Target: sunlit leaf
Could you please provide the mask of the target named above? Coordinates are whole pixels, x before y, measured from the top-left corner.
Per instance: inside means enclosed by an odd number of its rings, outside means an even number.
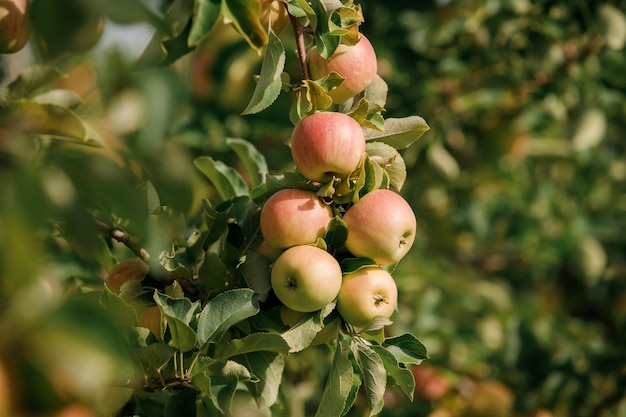
[[[222,13],[225,18],[229,19],[248,43],[255,49],[261,49],[268,41],[268,35],[266,31],[262,26],[259,20],[259,10],[260,6],[258,1],[254,0],[222,0]]]
[[[43,91],[63,75],[60,71],[51,67],[39,65],[34,65],[23,69],[16,78],[0,90],[0,107],[6,106],[12,100],[31,98],[38,93]]]
[[[382,409],[384,403],[383,398],[387,383],[386,370],[381,358],[372,348],[364,344],[359,344],[357,353],[362,375],[363,383],[372,415],[378,414]]]
[[[410,369],[399,365],[394,355],[385,348],[377,345],[372,345],[371,347],[381,359],[387,374],[392,380],[405,394],[412,402],[415,389],[415,381],[412,373]]]
[[[390,145],[380,142],[367,142],[366,151],[370,160],[381,167],[388,176],[390,185],[397,190],[401,190],[406,180],[407,172],[405,161],[397,150]]]
[[[285,66],[286,54],[280,38],[271,30],[269,32],[269,40],[266,47],[259,78],[256,85],[253,95],[247,107],[242,113],[245,115],[257,113],[269,107],[278,97],[282,89],[282,80],[281,75]]]
[[[396,359],[398,363],[407,364],[415,364],[419,365],[423,360],[429,358],[427,350],[423,344],[414,336],[411,334],[407,333],[396,337],[387,338],[383,344],[383,347],[387,349]]]
[[[192,26],[187,41],[189,46],[195,46],[202,42],[210,33],[219,21],[221,14],[222,0],[195,0],[195,9]]]
[[[368,141],[376,141],[385,143],[397,149],[403,149],[408,147],[423,135],[430,128],[422,117],[418,116],[411,116],[403,118],[386,118],[383,132],[372,129],[365,129],[365,136]]]
[[[354,380],[353,377],[354,374],[352,362],[349,357],[349,348],[342,343],[337,344],[333,361],[327,381],[315,415],[316,417],[335,416],[342,416],[347,402],[352,392]]]

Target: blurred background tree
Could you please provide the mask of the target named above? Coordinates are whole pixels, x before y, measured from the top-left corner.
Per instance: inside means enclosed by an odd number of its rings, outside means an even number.
[[[504,0],[447,1],[369,0],[362,4],[365,21],[362,27],[380,57],[379,73],[390,85],[385,117],[423,116],[432,129],[404,154],[409,178],[403,192],[417,213],[419,232],[414,248],[395,272],[400,292],[400,308],[390,333],[410,331],[424,342],[432,358],[416,369],[416,398],[412,403],[390,390],[382,416],[566,416],[595,417],[626,416],[626,151],[626,18],[624,1]],[[240,116],[253,91],[261,57],[230,27],[218,27],[209,40],[171,65],[137,69],[137,43],[148,44],[149,37],[134,36],[135,44],[105,43],[130,28],[151,35],[150,14],[141,10],[122,22],[112,6],[101,39],[91,50],[62,63],[69,75],[56,81],[58,88],[70,89],[79,100],[72,102],[81,116],[109,133],[101,138],[108,147],[87,153],[70,145],[53,143],[44,152],[27,137],[10,139],[6,126],[0,133],[0,211],[0,374],[5,367],[13,386],[41,386],[33,397],[40,408],[59,407],[67,398],[48,395],[42,380],[57,392],[76,390],[76,384],[97,389],[108,384],[108,364],[113,362],[120,372],[131,372],[128,356],[111,339],[103,346],[100,334],[82,334],[88,342],[81,359],[97,351],[101,362],[77,361],[74,367],[57,369],[55,358],[37,350],[37,339],[73,329],[73,313],[89,317],[109,335],[106,321],[81,304],[62,305],[43,320],[38,312],[47,312],[67,294],[97,285],[116,260],[134,256],[124,246],[112,245],[88,228],[86,207],[111,214],[110,223],[129,218],[133,234],[145,237],[150,248],[158,248],[181,231],[141,226],[152,190],[141,188],[139,178],[150,178],[162,203],[190,217],[200,209],[200,199],[214,192],[199,177],[192,163],[194,156],[208,155],[232,165],[239,162],[225,140],[237,136],[252,141],[267,158],[271,172],[279,172],[291,164],[286,141],[290,136],[289,98],[282,95],[272,107],[258,115]],[[3,56],[4,84],[27,62],[60,59],[34,43],[19,56]],[[287,377],[295,387],[318,386],[320,375],[297,359],[287,367]],[[90,384],[57,376],[86,366],[103,376]],[[171,1],[154,1],[154,10],[166,10]],[[12,369],[27,369],[19,385]],[[295,47],[285,35],[285,49],[293,55]],[[291,54],[286,63],[297,73],[297,62]],[[103,400],[98,411],[104,414],[110,404]],[[120,405],[129,397],[117,391]],[[58,338],[59,350],[68,339]],[[47,371],[58,378],[42,378]]]

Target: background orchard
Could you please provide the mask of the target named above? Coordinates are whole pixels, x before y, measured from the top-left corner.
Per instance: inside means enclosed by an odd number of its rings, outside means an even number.
[[[230,405],[235,415],[258,415],[258,401],[277,396],[272,415],[316,415],[333,362],[332,342],[285,355],[280,384],[252,364],[271,361],[286,346],[276,337],[258,338],[248,366],[207,361],[200,367],[214,378],[195,382],[209,393],[199,397],[179,379],[166,380],[191,358],[178,354],[187,348],[193,301],[179,297],[198,290],[185,284],[193,265],[206,280],[199,291],[218,301],[225,284],[235,283],[229,272],[253,232],[236,226],[250,214],[247,196],[265,198],[258,186],[266,174],[278,175],[294,168],[287,142],[297,116],[293,92],[282,91],[265,109],[255,87],[294,82],[301,74],[291,24],[283,19],[275,30],[285,50],[264,67],[264,45],[279,45],[256,26],[218,26],[205,38],[202,24],[188,25],[189,17],[201,13],[208,25],[218,4],[249,5],[249,1],[105,1],[107,18],[77,17],[95,37],[70,31],[67,12],[57,18],[77,42],[44,48],[33,38],[23,51],[2,56],[2,87],[19,77],[22,82],[1,93],[0,171],[0,405],[9,385],[12,398],[27,398],[29,414],[83,410],[81,402],[104,414],[125,404],[131,391],[110,386],[110,381],[141,381],[127,409],[139,415],[218,415]],[[401,384],[356,395],[348,415],[365,415],[373,407],[368,398],[384,395],[383,416],[626,416],[624,339],[626,318],[624,238],[626,164],[623,139],[626,24],[624,1],[360,1],[364,32],[378,53],[378,73],[386,83],[385,121],[419,115],[431,130],[400,152],[407,169],[401,192],[418,216],[417,236],[411,251],[392,271],[400,293],[398,311],[385,336],[411,335],[423,343],[430,357],[420,365],[407,364],[414,376],[413,400]],[[101,290],[104,277],[120,260],[146,258],[163,268],[163,274],[152,274],[141,284],[165,289],[162,296],[143,299],[167,315],[168,343],[158,343],[165,321],[158,320],[139,332],[120,332],[118,323],[134,323],[151,312]],[[27,124],[7,126],[7,99],[38,96],[38,104],[55,103],[64,108],[36,127],[54,130],[66,141],[34,139]],[[240,317],[220,317],[211,334],[200,335],[208,344],[241,319],[252,327],[233,327],[239,336],[250,335],[258,315],[249,291],[239,288]],[[235,357],[245,345],[238,342],[228,346],[216,344],[209,357]],[[135,374],[136,356],[127,346],[144,341],[141,362],[149,377]],[[21,101],[18,113],[42,121],[41,106]],[[225,242],[216,256],[202,246],[208,241]],[[276,68],[282,61],[291,81],[263,68]],[[141,287],[130,284],[124,290],[137,296]],[[309,323],[319,330],[323,312]],[[280,387],[275,393],[262,390],[262,385]],[[55,68],[33,70],[33,63]],[[100,290],[97,303],[88,295]],[[106,148],[88,146],[102,140]],[[111,46],[119,38],[124,49]],[[159,39],[150,42],[155,27]],[[72,44],[73,52],[59,51]],[[101,306],[117,313],[113,318]]]

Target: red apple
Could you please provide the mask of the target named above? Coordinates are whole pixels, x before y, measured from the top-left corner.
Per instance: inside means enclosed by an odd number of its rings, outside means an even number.
[[[296,189],[284,189],[273,194],[265,203],[261,211],[260,222],[261,233],[268,245],[277,250],[283,250],[293,246],[315,243],[317,239],[324,236],[328,223],[333,217],[332,208],[323,203],[314,192]]]
[[[320,54],[316,46],[311,48],[307,55],[308,64],[311,76],[315,80],[321,79],[329,75],[331,72],[335,72],[344,78],[341,84],[328,92],[334,103],[341,103],[358,94],[365,90],[373,81],[377,74],[377,59],[376,54],[369,40],[362,34],[359,41],[353,45],[341,44],[329,59],[324,59]]]
[[[363,131],[358,122],[348,115],[337,112],[318,112],[305,117],[297,123],[292,134],[291,143],[291,152],[296,168],[307,178],[313,181],[328,182],[334,177],[345,178],[359,167],[365,157],[365,139]]]
[[[336,298],[342,283],[342,272],[338,261],[330,254],[324,250],[314,246],[306,245],[300,245],[288,249],[280,255],[274,264],[271,271],[271,285],[275,294],[284,305],[293,310],[300,312],[312,312],[320,309],[331,302]]]
[[[416,232],[416,219],[412,208],[404,198],[394,191],[385,189],[376,189],[366,194],[345,212],[343,219],[346,224],[348,232],[345,246],[354,256],[370,258],[380,265],[389,265],[394,264],[404,257],[411,247],[414,241]]]
[[[17,52],[23,48],[28,41],[31,33],[31,27],[29,19],[29,4],[28,0],[0,0],[0,54],[9,54]]]
[[[337,311],[346,323],[358,328],[366,327],[375,317],[389,318],[395,312],[397,305],[398,291],[395,281],[388,271],[380,267],[372,266],[359,269],[351,273],[344,275],[337,299]]]
[[[149,266],[141,260],[137,258],[131,258],[122,261],[113,267],[105,279],[106,286],[113,292],[120,295],[122,285],[131,280],[141,281],[146,277],[149,272]]]

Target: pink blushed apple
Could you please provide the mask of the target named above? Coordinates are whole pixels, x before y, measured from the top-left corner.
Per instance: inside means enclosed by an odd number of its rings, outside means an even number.
[[[385,269],[375,266],[369,266],[344,275],[337,299],[337,311],[346,323],[358,328],[366,327],[375,317],[390,318],[396,309],[397,305],[398,292],[396,284],[392,276]]]
[[[312,312],[320,309],[335,300],[342,284],[342,272],[338,261],[330,254],[324,250],[314,246],[306,245],[300,245],[288,249],[280,255],[274,264],[271,271],[271,286],[278,299],[287,307],[298,312]]]
[[[272,248],[279,251],[298,245],[302,245],[314,243],[325,234],[328,223],[334,217],[331,207],[323,203],[314,192],[296,189],[284,189],[273,194],[265,203],[262,208],[260,218],[260,229],[265,242]]]
[[[414,241],[416,232],[416,220],[415,215],[411,207],[403,197],[394,191],[386,189],[376,189],[366,194],[345,212],[343,219],[346,224],[348,232],[345,246],[354,256],[370,258],[380,265],[393,265],[403,258],[410,249]]]
[[[300,120],[293,130],[291,141],[291,153],[296,167],[300,173],[310,180],[320,182],[329,182],[333,176],[345,179],[361,165],[365,155],[365,139],[363,131],[358,122],[348,115],[338,112],[319,112],[310,115]]]
[[[327,76],[332,72],[335,72],[345,79],[339,85],[328,93],[335,104],[342,103],[353,96],[362,92],[371,84],[377,75],[377,59],[375,51],[368,39],[362,34],[359,40],[355,45],[340,44],[333,54],[329,59],[325,59],[321,56],[317,47],[311,48],[307,55],[308,64],[312,79],[321,79]]]

